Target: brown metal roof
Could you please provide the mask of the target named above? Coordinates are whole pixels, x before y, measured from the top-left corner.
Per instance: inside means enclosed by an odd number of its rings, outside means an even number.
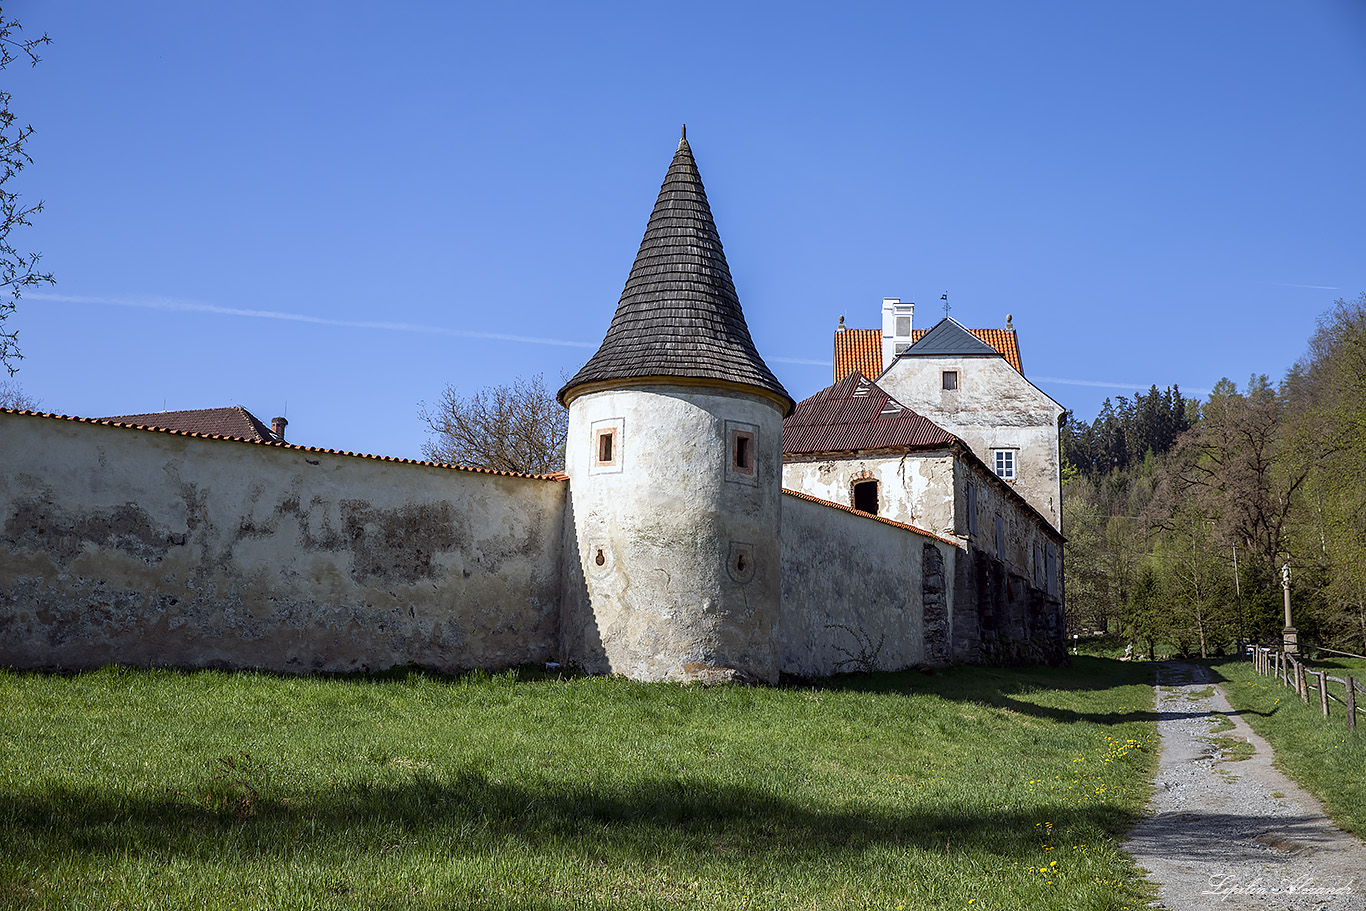
[[[902,405],[861,373],[856,372],[798,404],[784,421],[783,454],[861,451],[896,447],[935,448],[951,445],[957,438],[921,415]]]
[[[113,422],[185,432],[231,437],[262,442],[271,442],[280,439],[267,426],[242,406],[173,411],[104,417],[95,420]]]
[[[835,381],[839,381],[856,371],[874,379],[882,374],[881,329],[846,329],[836,332],[834,341]],[[987,328],[967,330],[979,339],[999,351],[1010,365],[1023,374],[1018,337],[1015,330]],[[912,329],[911,343],[919,341],[929,330],[922,329]]]
[[[697,167],[686,139],[681,140],[661,188],[636,258],[600,349],[557,394],[562,403],[575,387],[624,379],[664,377],[754,387],[781,401],[785,410],[790,410],[792,399],[760,357],[749,333]]]

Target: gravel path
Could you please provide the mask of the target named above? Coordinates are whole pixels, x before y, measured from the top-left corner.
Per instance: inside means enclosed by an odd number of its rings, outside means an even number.
[[[1366,844],[1334,827],[1317,800],[1272,766],[1272,748],[1233,712],[1223,693],[1198,665],[1171,662],[1159,666],[1157,703],[1162,749],[1149,816],[1136,826],[1126,847],[1153,882],[1161,883],[1158,907],[1180,911],[1215,908],[1366,911]],[[1220,760],[1221,750],[1211,741],[1220,735],[1249,743],[1256,753],[1243,761]],[[1212,735],[1215,712],[1227,715],[1235,728]]]

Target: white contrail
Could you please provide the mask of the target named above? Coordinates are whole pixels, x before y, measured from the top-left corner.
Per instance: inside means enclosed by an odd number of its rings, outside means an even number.
[[[1039,382],[1094,387],[1124,389],[1145,391],[1151,388],[1154,384],[1150,383],[1145,384],[1104,381],[1069,379],[1037,376],[1030,379]],[[1177,384],[1183,393],[1208,394],[1211,390],[1184,386]]]
[[[25,293],[26,298],[56,302],[120,306],[180,312],[197,312],[229,316],[290,321],[321,325],[406,332],[580,348],[595,348],[596,344],[588,342],[456,329],[418,324],[382,321],[342,320],[296,313],[228,307],[195,301],[171,298],[133,298],[51,294],[39,292]]]
[[[1272,281],[1266,283],[1279,286],[1318,290],[1339,290],[1338,286],[1324,286],[1318,285],[1283,282]]]
[[[771,361],[790,364],[811,366],[832,367],[834,366],[833,362],[817,360],[773,356],[775,357],[764,357],[764,361]]]

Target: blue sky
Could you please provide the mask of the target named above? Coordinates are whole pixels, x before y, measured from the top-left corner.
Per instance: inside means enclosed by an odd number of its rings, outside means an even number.
[[[15,379],[49,411],[88,416],[241,404],[266,420],[287,412],[292,442],[417,458],[426,435],[417,408],[451,383],[463,392],[540,371],[554,388],[592,354],[609,323],[679,132],[685,122],[758,350],[797,399],[831,382],[831,335],[842,313],[850,326],[877,326],[882,296],[917,300],[916,326],[933,325],[947,290],[954,317],[969,326],[999,326],[1013,313],[1028,377],[1085,420],[1128,383],[1207,391],[1220,377],[1279,376],[1301,355],[1317,318],[1334,300],[1366,291],[1366,5],[1356,2],[935,3],[445,4],[98,2],[6,3],[4,13],[55,39],[36,70],[14,65],[4,75],[17,114],[37,129],[17,189],[47,209],[13,241],[42,255],[59,284],[28,296],[6,326],[19,329],[25,358]]]

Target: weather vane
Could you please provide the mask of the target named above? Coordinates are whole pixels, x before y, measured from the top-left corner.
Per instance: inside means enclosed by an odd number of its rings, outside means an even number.
[[[944,313],[946,318],[949,316],[950,306],[948,300],[948,295],[947,290],[941,297],[941,299],[944,303]]]

